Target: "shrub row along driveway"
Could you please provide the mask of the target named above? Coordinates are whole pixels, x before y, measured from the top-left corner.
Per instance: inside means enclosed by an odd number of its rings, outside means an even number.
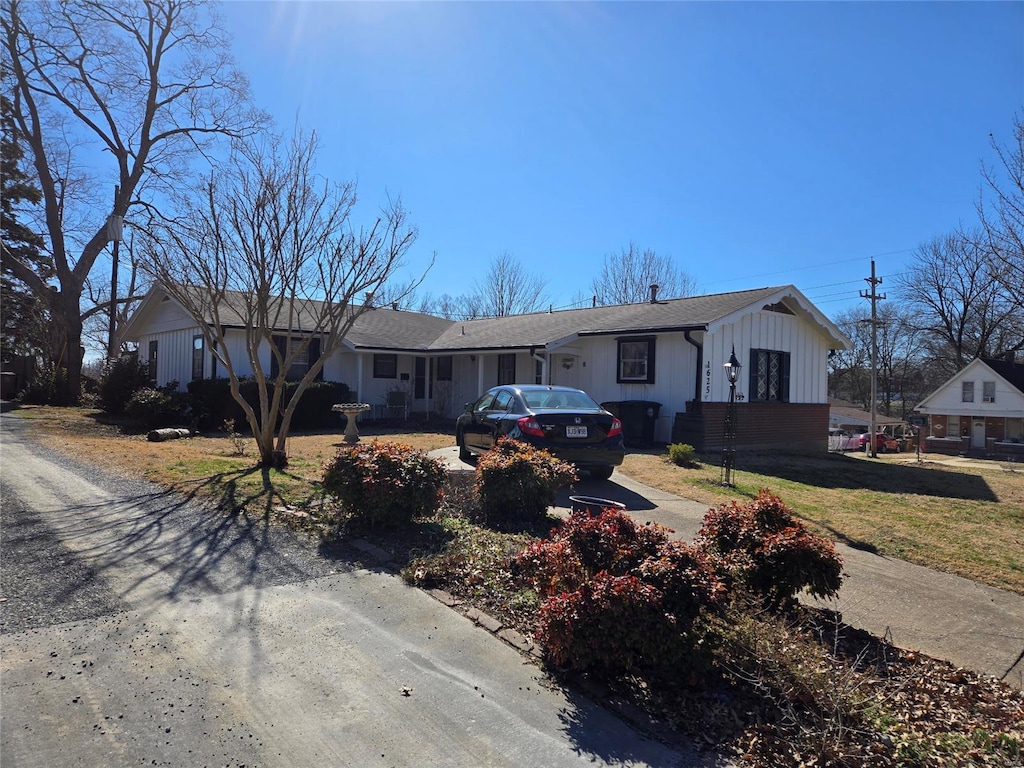
[[[3,766],[162,764],[544,766],[604,764],[685,766],[699,763],[695,756],[646,739],[581,696],[543,686],[536,668],[516,652],[424,594],[386,573],[365,569],[347,558],[323,559],[290,534],[242,516],[230,517],[206,510],[149,485],[110,478],[51,456],[21,437],[18,422],[0,417],[3,442],[3,559],[0,567],[3,718],[0,757]]]
[[[1024,688],[1024,596],[837,542],[835,547],[843,559],[847,577],[837,599],[826,601],[807,598],[808,602],[840,612],[847,623],[888,639],[898,646],[915,650],[1003,680],[1018,688]],[[698,531],[709,506],[643,485],[616,471],[611,482],[586,480],[576,485],[577,493],[605,497],[624,503],[632,516],[641,522],[654,521],[675,530],[679,537],[690,542]],[[453,448],[433,452],[457,469],[467,469],[458,460]],[[572,505],[564,491],[556,502],[564,508]]]

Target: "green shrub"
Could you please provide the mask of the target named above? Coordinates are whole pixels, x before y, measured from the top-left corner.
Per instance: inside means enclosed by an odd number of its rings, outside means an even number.
[[[323,485],[326,492],[337,498],[357,528],[390,528],[408,523],[413,517],[433,515],[440,505],[446,473],[442,464],[425,453],[403,444],[387,442],[365,442],[341,448],[336,457],[325,466]]]
[[[48,363],[41,370],[37,372],[28,385],[18,396],[19,401],[28,404],[44,404],[60,406],[72,404],[68,387],[67,369]]]
[[[479,457],[475,474],[475,487],[480,507],[484,515],[493,518],[540,518],[545,516],[549,507],[554,503],[558,487],[577,481],[577,474],[573,465],[555,458],[548,452],[507,437],[501,437],[493,449]]]
[[[719,575],[727,586],[740,586],[763,598],[768,606],[778,608],[790,604],[801,590],[806,588],[812,595],[825,598],[838,594],[842,578],[842,561],[830,540],[809,532],[777,496],[763,489],[755,499],[742,505],[734,501],[709,510],[695,542],[711,556]]]
[[[668,445],[668,452],[671,461],[678,466],[685,467],[698,467],[700,463],[693,446],[685,443],[674,443]]]
[[[170,388],[158,389],[146,387],[134,392],[125,407],[124,414],[144,429],[153,429],[183,424],[187,422],[187,395],[174,391]]]
[[[123,415],[130,399],[135,392],[141,389],[154,387],[155,382],[150,378],[148,364],[140,361],[136,354],[127,354],[106,365],[101,375],[98,397],[99,408],[111,415]]]
[[[668,538],[668,529],[652,524],[638,526],[628,515],[616,510],[607,510],[596,517],[574,512],[550,540],[534,542],[512,563],[517,576],[530,583],[544,601],[540,609],[537,635],[551,661],[580,670],[589,669],[612,675],[644,670],[692,679],[703,674],[711,661],[701,647],[706,628],[697,620],[703,611],[717,605],[723,589],[703,553],[688,545]]]
[[[195,380],[189,383],[188,388],[192,410],[199,421],[199,428],[205,431],[219,430],[226,420],[234,420],[239,426],[247,423],[241,407],[231,395],[229,379],[224,378]],[[346,384],[339,382],[314,381],[305,390],[292,417],[291,430],[306,430],[340,428],[340,418],[330,408],[336,403],[350,402],[351,392]],[[254,379],[244,378],[239,381],[240,391],[245,401],[258,411],[259,401],[257,385]],[[297,382],[286,382],[282,403],[286,404],[297,386]]]

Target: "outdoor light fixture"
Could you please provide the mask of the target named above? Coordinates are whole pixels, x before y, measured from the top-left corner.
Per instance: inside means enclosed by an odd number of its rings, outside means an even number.
[[[738,379],[740,367],[742,367],[735,355],[734,345],[729,359],[724,365],[729,382],[733,388]]]
[[[730,385],[728,405],[725,414],[722,467],[723,469],[722,484],[726,486],[732,486],[732,470],[735,463],[735,446],[736,426],[735,399],[736,383],[739,377],[741,366],[735,354],[734,344],[729,360],[723,365]]]

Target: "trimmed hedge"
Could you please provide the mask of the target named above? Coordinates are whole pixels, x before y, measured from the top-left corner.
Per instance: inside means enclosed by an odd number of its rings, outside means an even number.
[[[231,395],[229,379],[196,379],[187,385],[194,415],[199,418],[199,429],[206,431],[220,430],[227,419],[234,419],[237,428],[247,423],[242,409]],[[340,424],[339,415],[331,411],[332,405],[351,401],[351,391],[346,384],[339,382],[313,381],[303,394],[292,417],[291,430],[310,430],[338,428]],[[242,396],[253,408],[258,410],[259,398],[256,382],[249,377],[239,381]],[[286,404],[297,386],[297,382],[287,382],[282,402]]]
[[[335,458],[324,467],[323,490],[339,499],[343,508],[358,528],[392,528],[409,523],[414,517],[432,515],[438,510],[443,497],[442,490],[448,473],[440,462],[431,458],[424,452],[400,443],[372,441],[359,443],[341,448]]]
[[[548,508],[553,505],[558,488],[576,481],[578,476],[573,465],[557,459],[548,452],[509,437],[501,437],[493,448],[478,459],[475,475],[475,488],[482,514],[489,519],[533,519],[546,517]]]

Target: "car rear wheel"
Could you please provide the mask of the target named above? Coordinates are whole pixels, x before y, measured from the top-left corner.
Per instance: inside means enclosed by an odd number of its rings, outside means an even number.
[[[592,478],[597,479],[609,479],[613,473],[614,467],[610,466],[600,466],[598,467],[593,467],[589,470]]]
[[[470,462],[472,455],[465,444],[465,436],[464,432],[459,432],[457,439],[459,450],[459,459],[464,462]]]

